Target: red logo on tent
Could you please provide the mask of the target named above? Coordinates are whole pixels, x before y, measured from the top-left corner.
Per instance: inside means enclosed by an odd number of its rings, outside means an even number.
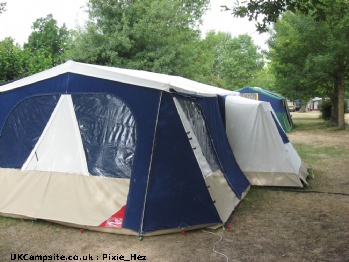
[[[123,222],[126,206],[123,206],[121,209],[108,219],[98,226],[103,227],[120,228],[122,228]]]

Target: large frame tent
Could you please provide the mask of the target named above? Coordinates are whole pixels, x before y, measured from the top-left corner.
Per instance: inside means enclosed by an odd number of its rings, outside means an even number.
[[[224,125],[220,115],[217,95],[200,90],[207,86],[181,78],[139,71],[91,65],[70,61],[62,65],[0,87],[0,214],[11,216],[42,219],[89,229],[126,234],[151,235],[224,224],[249,189],[249,183],[236,162],[224,130]]]
[[[241,93],[243,97],[244,96],[252,94],[256,94],[256,100],[262,101],[269,102],[275,113],[284,130],[287,132],[291,130],[293,124],[290,112],[287,104],[287,100],[282,96],[274,92],[267,90],[264,89],[260,87],[244,87],[235,91]]]

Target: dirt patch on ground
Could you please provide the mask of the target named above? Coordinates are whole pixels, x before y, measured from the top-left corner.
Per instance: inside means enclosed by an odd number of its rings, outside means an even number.
[[[323,127],[324,123],[313,116],[307,116],[310,120],[306,120],[303,112],[302,117],[294,117],[296,129],[288,135],[301,156],[313,170],[315,177],[308,180],[310,186],[302,192],[293,192],[289,189],[253,187],[247,196],[232,214],[227,224],[232,227],[230,231],[220,228],[216,230],[205,230],[215,233],[213,234],[199,230],[188,232],[185,237],[181,233],[152,237],[145,237],[141,242],[137,237],[86,231],[82,233],[77,229],[40,221],[26,221],[18,219],[0,218],[0,261],[11,261],[11,254],[50,255],[77,255],[81,260],[91,258],[96,261],[116,261],[122,255],[131,261],[131,254],[146,256],[146,261],[227,261],[227,258],[212,251],[215,242],[223,238],[216,246],[216,250],[226,255],[230,261],[343,261],[349,261],[349,195],[336,193],[349,193],[349,158],[348,154],[349,131],[334,131]],[[103,260],[103,254],[112,255]],[[312,194],[311,191],[320,191]]]

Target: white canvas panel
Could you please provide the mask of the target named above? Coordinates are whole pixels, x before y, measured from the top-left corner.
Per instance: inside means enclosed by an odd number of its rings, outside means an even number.
[[[70,95],[62,95],[44,131],[23,167],[22,170],[34,170],[58,172],[73,173],[89,175],[87,164],[78,125],[73,106],[72,100]]]
[[[130,180],[128,179],[96,177],[96,176],[73,175],[66,173],[62,173],[38,171],[24,171],[13,169],[0,169],[0,213],[18,215],[31,218],[36,218],[78,225],[79,227],[86,226],[98,226],[126,205]]]
[[[208,188],[211,198],[214,203],[218,213],[223,223],[227,221],[233,211],[240,201],[230,187],[227,182],[220,169],[213,174],[205,179],[205,182]]]
[[[281,173],[298,175],[301,164],[301,160],[291,143],[284,144],[279,134],[274,121],[271,115],[272,111],[269,103],[247,99],[242,97],[228,96],[226,100],[226,128],[228,139],[234,153],[234,155],[240,167],[247,177],[251,174],[263,173],[265,177],[274,174]]]

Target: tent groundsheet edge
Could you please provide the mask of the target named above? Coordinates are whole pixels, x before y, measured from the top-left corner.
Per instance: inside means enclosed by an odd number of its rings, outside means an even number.
[[[303,187],[302,181],[304,181],[301,176],[293,173],[271,172],[244,172],[245,175],[252,185],[259,186],[273,186],[294,187]]]

